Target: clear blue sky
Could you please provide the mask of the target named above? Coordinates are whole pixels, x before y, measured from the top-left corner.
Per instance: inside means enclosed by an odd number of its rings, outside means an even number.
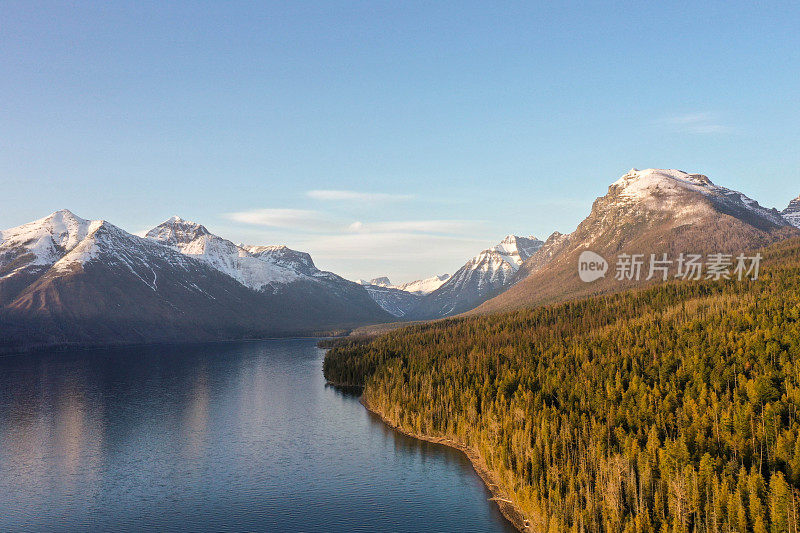
[[[473,254],[509,233],[547,235],[553,231],[571,232],[610,183],[630,168],[666,167],[707,174],[714,182],[743,191],[768,206],[783,208],[800,193],[800,10],[796,2],[601,2],[250,2],[26,2],[0,2],[0,228],[15,226],[66,206],[84,218],[103,218],[134,232],[146,229],[175,214],[200,222],[224,237],[256,244],[282,243],[311,253],[319,265],[351,278],[388,274],[396,282],[453,270]]]

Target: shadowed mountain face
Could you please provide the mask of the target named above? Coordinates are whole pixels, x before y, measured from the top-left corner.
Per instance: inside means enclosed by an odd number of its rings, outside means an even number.
[[[486,313],[551,302],[594,293],[620,290],[644,283],[644,279],[619,281],[614,278],[614,262],[619,253],[645,254],[649,261],[650,254],[677,258],[681,252],[699,254],[745,252],[797,234],[778,211],[761,207],[758,203],[738,192],[714,185],[707,177],[674,170],[651,169],[640,171],[634,169],[609,187],[609,194],[596,200],[589,216],[569,235],[555,234],[522,265],[511,288],[477,308],[472,313]],[[606,277],[593,283],[583,283],[578,276],[578,256],[586,249],[601,254],[611,265]]]
[[[800,198],[794,200],[784,212],[765,208],[741,193],[718,186],[706,177],[674,170],[632,170],[610,186],[608,194],[596,200],[589,215],[572,234],[553,233],[545,243],[532,237],[510,236],[471,259],[451,277],[439,276],[395,287],[386,277],[358,284],[317,268],[309,254],[284,247],[235,244],[208,231],[203,225],[173,217],[149,231],[143,239],[101,220],[88,221],[65,210],[27,224],[0,232],[0,349],[5,351],[57,344],[97,344],[228,339],[315,333],[397,320],[428,320],[466,312],[486,313],[623,289],[646,283],[645,277],[620,281],[614,277],[614,262],[621,253],[676,257],[681,254],[742,253],[800,233]],[[605,277],[587,284],[578,277],[578,256],[588,250],[607,258],[610,267]]]
[[[150,238],[137,237],[104,221],[86,221],[65,210],[40,220],[0,233],[0,310],[3,321],[0,344],[6,350],[57,344],[106,344],[141,342],[209,340],[309,333],[384,321],[392,318],[375,304],[364,289],[333,274],[317,270],[308,255],[281,247],[239,247],[211,234],[202,226],[171,219],[171,231],[149,232]]]
[[[382,276],[368,281],[360,279],[360,284],[364,287],[376,303],[383,309],[398,318],[406,318],[412,310],[416,308],[425,297],[446,282],[451,277],[445,274],[398,285],[393,285],[387,276]]]
[[[393,287],[388,284],[384,285],[380,285],[368,283],[362,284],[372,299],[383,309],[392,315],[398,318],[404,318],[408,313],[412,309],[416,306],[423,297],[422,295],[410,292]]]

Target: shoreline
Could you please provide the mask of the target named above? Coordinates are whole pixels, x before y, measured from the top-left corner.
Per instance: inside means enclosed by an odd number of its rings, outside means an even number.
[[[58,343],[31,345],[22,348],[7,350],[0,345],[0,357],[8,357],[44,354],[55,352],[78,351],[88,351],[123,348],[177,347],[178,348],[214,344],[253,343],[269,341],[296,340],[317,340],[321,341],[330,339],[345,338],[347,335],[337,335],[320,332],[320,335],[306,334],[293,334],[282,336],[251,337],[198,340],[173,340],[169,341],[113,342],[89,343],[78,342],[72,343]]]
[[[363,396],[358,400],[366,410],[379,418],[382,422],[395,431],[412,438],[446,446],[461,452],[466,456],[475,471],[481,479],[492,496],[491,500],[497,505],[502,515],[519,531],[525,533],[532,531],[530,525],[517,505],[502,492],[500,491],[495,474],[487,468],[480,456],[471,449],[447,438],[416,434],[406,430],[387,418],[383,414],[366,403]]]

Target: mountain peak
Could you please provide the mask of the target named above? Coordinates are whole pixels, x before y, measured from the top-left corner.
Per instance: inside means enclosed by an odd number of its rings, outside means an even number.
[[[387,276],[383,276],[371,279],[368,283],[372,285],[380,286],[385,287],[390,287],[392,286],[391,282]]]
[[[707,176],[699,174],[690,174],[681,170],[673,169],[662,169],[650,168],[642,170],[633,168],[611,185],[611,189],[627,189],[632,187],[638,191],[644,188],[649,188],[655,185],[674,184],[686,187],[707,187],[714,188],[716,187]]]
[[[544,243],[532,236],[525,237],[509,234],[499,243],[482,251],[472,258],[450,277],[439,277],[433,278],[439,286],[422,301],[419,306],[411,311],[411,316],[419,318],[438,318],[469,310],[510,285],[523,263],[538,251]]]
[[[170,245],[185,245],[204,235],[210,235],[210,233],[203,225],[190,221],[185,220],[176,215],[163,222],[146,233],[146,237],[152,239],[157,240]]]
[[[525,236],[519,236],[512,234],[508,234],[500,243],[501,245],[506,244],[516,244],[521,241],[538,240],[535,236],[531,235]]]
[[[481,255],[488,253],[495,252],[503,256],[503,259],[507,260],[515,266],[521,265],[524,261],[534,253],[542,246],[543,242],[533,236],[523,237],[511,234],[507,236],[499,243],[493,247],[484,251]]]
[[[634,205],[637,211],[642,205],[653,211],[665,212],[670,211],[680,216],[683,223],[689,223],[700,216],[708,208],[745,220],[751,225],[766,229],[774,227],[786,226],[787,222],[777,210],[764,208],[743,193],[714,184],[707,176],[700,174],[691,174],[677,169],[657,169],[652,168],[643,170],[632,169],[612,184],[607,195],[599,200],[602,209],[615,208],[627,208]]]
[[[791,201],[786,209],[781,212],[784,219],[794,226],[800,228],[800,196]]]
[[[88,225],[90,221],[77,216],[68,209],[60,209],[43,218],[28,224],[34,224],[52,226],[57,231],[61,228],[65,229]]]
[[[46,219],[57,218],[68,218],[72,219],[83,220],[68,209],[64,208],[52,213],[46,217]]]
[[[387,276],[381,276],[368,280],[360,279],[359,284],[366,286],[373,286],[391,288],[395,288],[391,283]]]
[[[245,251],[255,257],[275,262],[286,264],[291,264],[295,267],[305,268],[316,269],[310,254],[292,249],[285,245],[247,245],[240,247]]]
[[[437,289],[450,278],[450,274],[443,274],[441,275],[437,275],[432,277],[401,284],[395,287],[401,290],[420,295],[429,294]]]
[[[31,267],[51,267],[61,260],[87,240],[91,240],[108,233],[99,230],[114,227],[102,220],[84,220],[67,209],[61,209],[45,217],[14,228],[0,231],[0,269],[13,265],[13,269],[6,272],[6,276],[25,271]]]

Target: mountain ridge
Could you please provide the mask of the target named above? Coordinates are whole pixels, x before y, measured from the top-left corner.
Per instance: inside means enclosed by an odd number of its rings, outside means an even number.
[[[782,211],[782,215],[788,222],[796,227],[800,228],[800,196],[791,201],[789,205],[786,209]]]
[[[268,284],[268,290],[254,290],[228,274],[223,260],[238,252],[235,245],[196,226],[181,234],[185,244],[202,248],[179,251],[177,238],[171,246],[157,239],[135,236],[103,220],[87,221],[65,210],[0,233],[0,315],[4,323],[0,336],[4,351],[40,346],[59,345],[221,340],[322,332],[389,320],[393,317],[378,307],[362,287],[337,276],[316,270],[309,256],[292,254],[284,247],[269,247],[246,254],[267,254],[269,261],[251,258],[270,269],[283,268],[298,261],[312,275]]]
[[[131,342],[154,340],[242,338],[336,330],[395,321],[429,320],[466,313],[483,314],[628,288],[639,284],[638,280],[615,280],[612,273],[593,283],[583,283],[577,278],[577,257],[587,249],[609,259],[621,254],[740,253],[800,234],[800,196],[783,211],[765,208],[743,193],[717,185],[707,176],[671,169],[633,169],[611,183],[606,194],[596,199],[588,216],[569,234],[554,232],[546,240],[510,235],[472,257],[452,276],[442,275],[394,286],[386,276],[356,283],[317,268],[310,254],[279,245],[240,245],[213,234],[204,225],[174,216],[138,237],[103,220],[86,220],[63,208],[42,218],[0,232],[0,316],[4,319],[3,344],[84,343],[93,340]]]
[[[438,288],[424,297],[419,304],[408,312],[407,316],[413,320],[441,318],[470,310],[484,301],[500,293],[511,284],[515,274],[524,262],[540,248],[544,243],[532,236],[524,237],[509,234],[499,243],[482,251],[467,262]]]
[[[609,186],[607,194],[596,199],[589,214],[571,234],[556,234],[521,267],[519,275],[510,289],[485,302],[471,313],[489,313],[562,300],[599,292],[620,290],[636,285],[634,281],[617,281],[612,274],[592,284],[583,283],[577,276],[578,255],[585,250],[591,250],[609,259],[625,251],[630,253],[657,254],[667,253],[674,258],[682,252],[692,253],[737,252],[755,249],[798,233],[777,210],[764,208],[743,193],[715,185],[707,176],[670,169],[632,169]]]

